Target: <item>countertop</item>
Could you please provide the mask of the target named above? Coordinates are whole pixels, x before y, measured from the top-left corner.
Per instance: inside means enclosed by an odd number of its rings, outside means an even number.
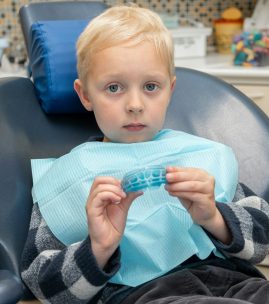
[[[213,75],[234,84],[252,84],[269,85],[269,66],[263,67],[251,67],[233,66],[233,58],[232,54],[225,55],[216,53],[208,53],[206,57],[184,58],[175,58],[175,65],[178,67],[184,67],[196,69]]]
[[[248,67],[234,66],[232,62],[234,56],[230,55],[224,55],[216,53],[209,53],[204,57],[182,58],[175,58],[175,65],[178,67],[184,67],[196,69],[213,75],[218,77],[226,81],[234,84],[269,85],[269,66],[263,67]],[[27,77],[26,70],[21,68],[15,68],[11,65],[9,69],[5,68],[0,68],[0,77],[20,76]]]

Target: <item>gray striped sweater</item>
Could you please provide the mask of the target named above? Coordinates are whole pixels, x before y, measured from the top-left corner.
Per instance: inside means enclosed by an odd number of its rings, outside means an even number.
[[[91,250],[91,243],[89,238],[66,247],[54,237],[42,216],[36,203],[33,208],[29,232],[25,247],[23,252],[21,264],[21,273],[23,281],[37,298],[43,303],[73,303],[109,303],[109,299],[114,295],[112,303],[119,303],[122,297],[132,292],[132,288],[108,283],[109,279],[116,273],[120,266],[120,248],[114,253],[103,270],[99,269]],[[209,235],[215,245],[227,258],[240,261],[244,260],[246,265],[256,264],[264,259],[269,250],[269,206],[266,201],[256,196],[245,186],[239,184],[232,203],[216,203],[226,222],[232,234],[232,242],[228,245],[223,244]]]

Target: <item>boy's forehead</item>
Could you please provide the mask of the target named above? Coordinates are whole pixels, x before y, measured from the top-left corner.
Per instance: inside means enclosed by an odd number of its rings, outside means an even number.
[[[107,73],[112,76],[117,76],[124,71],[128,71],[131,69],[137,70],[138,69],[143,70],[143,66],[144,66],[150,69],[144,71],[150,76],[161,76],[167,69],[168,64],[161,56],[157,51],[153,43],[148,42],[144,42],[136,45],[128,43],[116,45],[117,46],[108,47],[99,51],[92,55],[90,61],[94,64],[90,64],[92,70]]]
[[[89,73],[98,78],[105,80],[113,79],[117,79],[125,77],[131,78],[137,76],[145,78],[150,78],[160,80],[169,77],[167,64],[162,63],[157,65],[150,64],[146,65],[142,64],[140,65],[136,62],[128,62],[125,64],[117,64],[117,61],[114,62],[114,64],[108,63],[104,60],[105,61],[95,61],[95,64],[89,69]]]

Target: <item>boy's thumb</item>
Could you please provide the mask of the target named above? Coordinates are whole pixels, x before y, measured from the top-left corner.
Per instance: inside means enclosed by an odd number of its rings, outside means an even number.
[[[127,211],[130,207],[133,201],[138,197],[144,194],[143,193],[142,191],[138,191],[136,192],[132,192],[128,193],[126,199],[125,197],[123,204],[125,209],[126,207]]]

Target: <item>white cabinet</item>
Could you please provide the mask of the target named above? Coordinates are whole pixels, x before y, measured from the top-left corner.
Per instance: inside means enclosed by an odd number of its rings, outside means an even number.
[[[251,99],[269,116],[269,85],[254,85],[256,86],[250,85],[237,85],[239,84],[235,85],[234,86],[241,91]]]
[[[225,55],[212,53],[204,57],[177,59],[175,61],[175,65],[179,67],[185,67],[199,70],[215,76],[233,85],[244,93],[249,97],[269,116],[269,66],[263,67],[242,67],[233,65],[233,55]]]

